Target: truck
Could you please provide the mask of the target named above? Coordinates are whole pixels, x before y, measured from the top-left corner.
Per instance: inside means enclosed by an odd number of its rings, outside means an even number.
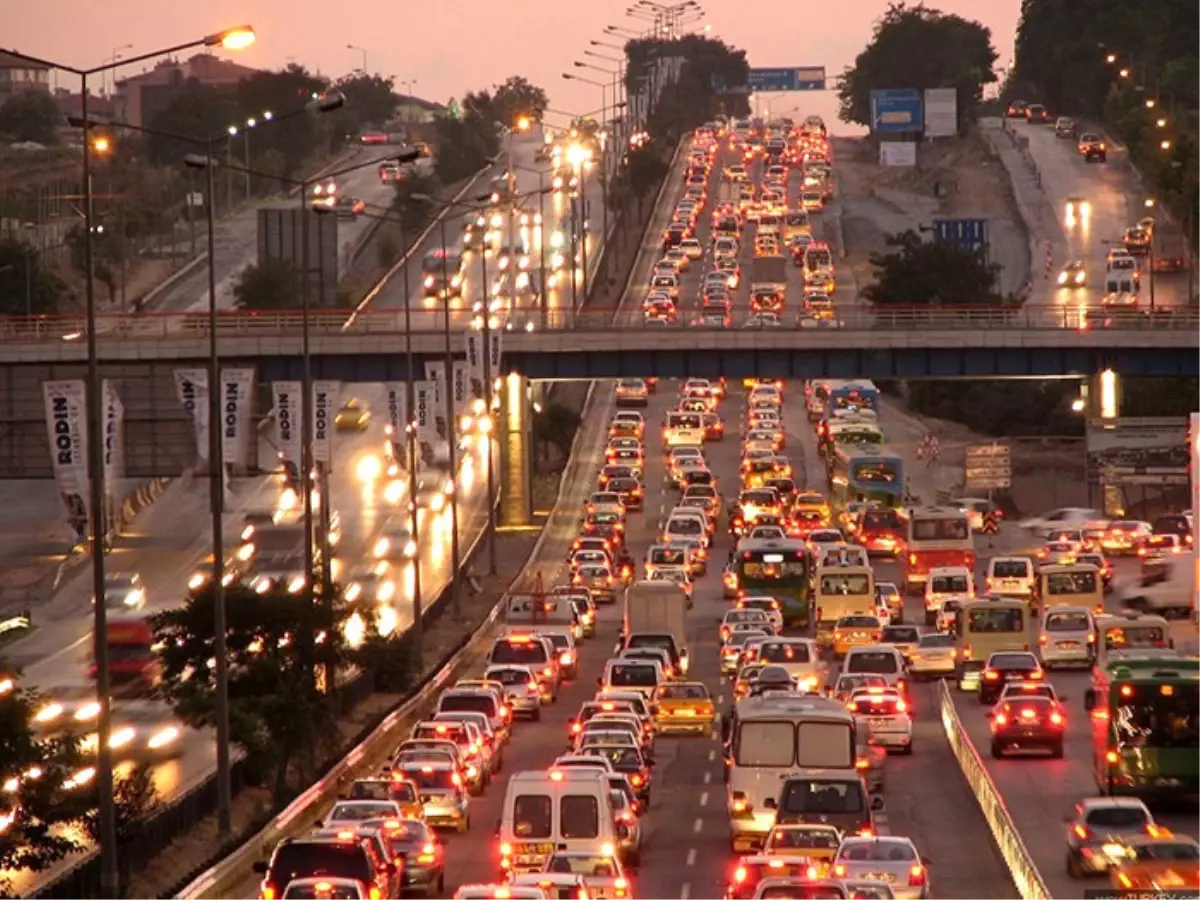
[[[637,581],[625,590],[624,602],[623,631],[627,636],[642,632],[669,633],[675,640],[677,647],[682,648],[686,645],[687,637],[686,617],[687,597],[682,587],[670,581]]]
[[[135,615],[124,616],[110,615],[107,621],[106,635],[107,663],[108,675],[113,694],[137,695],[150,693],[160,685],[162,674],[161,663],[155,650],[153,630],[149,616]],[[89,669],[89,676],[94,680],[98,674],[98,665],[94,659]]]
[[[1152,233],[1152,251],[1150,264],[1154,273],[1180,273],[1187,270],[1188,253],[1184,235],[1179,226],[1172,223],[1163,222],[1156,225]]]
[[[1127,607],[1136,611],[1157,614],[1167,618],[1187,619],[1194,614],[1196,607],[1197,585],[1197,558],[1194,550],[1145,563],[1139,584],[1127,588],[1128,593],[1124,602]]]
[[[783,292],[786,288],[787,282],[787,265],[783,255],[755,257],[753,261],[750,282],[751,294],[758,290]]]

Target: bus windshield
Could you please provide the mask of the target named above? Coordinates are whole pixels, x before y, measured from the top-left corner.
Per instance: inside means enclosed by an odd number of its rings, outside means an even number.
[[[1167,646],[1167,638],[1162,626],[1158,625],[1123,625],[1125,626],[1105,627],[1103,637],[1105,649],[1109,651],[1139,648],[1162,648]]]
[[[1200,704],[1200,684],[1156,683],[1122,684],[1112,695],[1118,699],[1111,717],[1118,741],[1124,749],[1161,748],[1196,748],[1200,738],[1197,715]]]
[[[899,467],[896,462],[884,459],[876,459],[853,463],[851,469],[851,478],[858,482],[891,484],[897,482],[899,471]]]
[[[1049,573],[1046,577],[1046,591],[1048,595],[1057,596],[1079,594],[1091,594],[1097,592],[1097,572],[1082,570],[1078,571]]]
[[[1025,618],[1021,609],[1009,607],[1005,608],[985,608],[970,608],[967,617],[967,628],[968,632],[993,633],[1008,633],[1025,632]]]
[[[914,541],[964,541],[970,539],[969,520],[964,516],[949,518],[913,518],[911,526],[911,536]]]
[[[763,581],[767,582],[807,578],[807,566],[803,559],[785,559],[783,553],[762,552],[743,559],[741,563],[741,576],[744,582]]]
[[[702,418],[699,413],[687,412],[673,412],[668,415],[667,428],[674,429],[680,428],[687,429],[700,429],[702,426]]]

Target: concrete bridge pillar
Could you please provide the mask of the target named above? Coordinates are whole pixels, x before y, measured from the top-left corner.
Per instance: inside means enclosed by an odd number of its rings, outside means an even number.
[[[1120,376],[1111,369],[1106,369],[1093,375],[1091,379],[1088,393],[1091,404],[1090,414],[1093,418],[1102,419],[1116,419],[1120,417],[1122,386]]]
[[[532,492],[532,451],[530,383],[526,377],[514,372],[504,377],[501,392],[500,467],[500,517],[502,525],[523,526],[532,524],[533,501]]]

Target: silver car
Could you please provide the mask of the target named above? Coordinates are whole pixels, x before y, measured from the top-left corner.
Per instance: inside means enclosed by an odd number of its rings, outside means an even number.
[[[498,681],[504,686],[505,700],[514,714],[525,714],[535,721],[540,720],[541,689],[532,667],[519,665],[499,665],[488,667],[484,675],[486,679]]]
[[[848,837],[843,840],[834,859],[833,877],[884,882],[890,887],[895,897],[905,900],[922,900],[930,896],[930,881],[925,862],[907,837]]]
[[[935,632],[921,634],[916,646],[910,653],[908,664],[910,674],[917,680],[928,677],[940,677],[954,675],[957,655],[956,637],[953,633]]]

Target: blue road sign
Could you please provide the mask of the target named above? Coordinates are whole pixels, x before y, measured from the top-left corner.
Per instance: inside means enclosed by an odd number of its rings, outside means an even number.
[[[871,130],[876,133],[898,133],[924,130],[922,92],[915,89],[873,90],[870,95],[871,113]]]
[[[988,219],[960,218],[934,218],[933,230],[936,241],[955,244],[966,249],[978,252],[985,251],[988,245]]]
[[[750,68],[747,83],[748,89],[753,92],[775,92],[824,90],[826,81],[824,67],[784,67],[782,68]]]

